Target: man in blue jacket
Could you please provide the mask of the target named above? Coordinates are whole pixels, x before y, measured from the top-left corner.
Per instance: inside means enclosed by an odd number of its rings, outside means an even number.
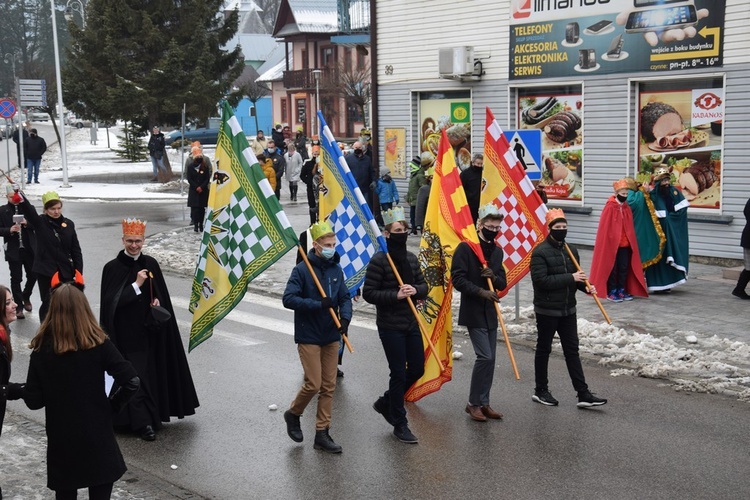
[[[313,278],[304,262],[299,263],[292,271],[282,299],[283,304],[286,308],[294,310],[295,340],[304,373],[304,382],[292,404],[284,414],[289,437],[296,442],[304,441],[299,419],[312,398],[318,393],[318,399],[314,448],[330,453],[341,453],[342,448],[334,442],[329,433],[334,392],[336,387],[339,339],[341,335],[346,335],[352,315],[352,304],[335,249],[336,237],[330,224],[326,221],[312,225],[310,231],[314,248],[308,252],[308,259],[318,280],[325,292],[325,298],[321,295]],[[336,312],[342,327],[337,329],[329,310]]]

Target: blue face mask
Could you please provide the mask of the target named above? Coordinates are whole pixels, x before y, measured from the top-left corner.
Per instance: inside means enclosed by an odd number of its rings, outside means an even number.
[[[329,260],[333,258],[336,252],[335,253],[335,248],[321,247],[320,253],[324,259]]]

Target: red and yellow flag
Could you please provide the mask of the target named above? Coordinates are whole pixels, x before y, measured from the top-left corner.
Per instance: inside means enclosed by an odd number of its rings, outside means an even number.
[[[504,265],[507,276],[507,287],[498,293],[503,296],[529,272],[531,250],[546,237],[548,231],[545,222],[546,206],[541,199],[516,156],[489,108],[487,108],[484,153],[483,185],[480,200],[480,206],[492,203],[499,207],[504,217],[497,241],[504,253]]]
[[[482,256],[476,231],[456,165],[454,152],[443,129],[425,217],[419,255],[420,266],[429,288],[428,297],[417,306],[427,328],[426,334],[436,347],[442,366],[430,352],[425,341],[425,374],[408,391],[405,397],[406,401],[417,401],[426,395],[437,391],[446,382],[452,379],[452,312],[451,308],[452,286],[450,279],[451,260],[456,247],[462,241],[466,241]]]

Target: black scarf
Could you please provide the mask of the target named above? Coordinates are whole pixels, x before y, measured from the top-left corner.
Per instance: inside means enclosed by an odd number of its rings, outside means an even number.
[[[390,238],[386,239],[389,253],[402,279],[405,284],[413,284],[414,280],[414,276],[410,265],[408,261],[405,241],[403,244],[396,243]]]

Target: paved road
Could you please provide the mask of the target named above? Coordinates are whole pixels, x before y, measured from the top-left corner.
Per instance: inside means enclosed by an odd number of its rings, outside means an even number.
[[[344,448],[343,456],[326,456],[312,449],[314,411],[302,416],[305,443],[298,445],[286,437],[282,414],[301,382],[301,371],[291,336],[292,314],[282,308],[278,299],[254,292],[222,323],[213,338],[188,355],[201,403],[197,415],[167,425],[154,443],[146,443],[133,436],[120,436],[120,444],[131,470],[119,485],[119,498],[357,498],[451,498],[472,496],[529,499],[592,496],[600,498],[747,498],[750,494],[750,437],[750,407],[733,399],[705,394],[678,393],[658,381],[627,377],[611,377],[608,370],[588,361],[585,368],[590,387],[611,402],[598,410],[579,410],[560,355],[551,359],[551,389],[562,405],[554,409],[531,403],[533,350],[519,345],[515,350],[522,381],[513,381],[504,351],[500,350],[492,405],[507,415],[503,422],[474,423],[464,413],[473,356],[467,337],[456,337],[457,348],[466,356],[455,364],[454,379],[438,393],[408,406],[410,422],[421,443],[413,447],[394,440],[386,423],[370,407],[387,383],[387,365],[364,305],[351,328],[355,354],[346,354],[343,368],[346,374],[336,392],[331,434]],[[187,213],[182,201],[171,203],[65,203],[65,214],[76,221],[86,262],[87,295],[98,310],[100,268],[119,251],[119,217],[131,214],[149,219],[149,235],[187,225]],[[22,348],[33,335],[38,321],[33,317],[14,324],[14,380],[25,374],[29,354]],[[169,275],[168,282],[185,337],[190,316],[186,309],[190,283],[184,276]],[[31,428],[43,422],[43,415],[11,402],[10,422]],[[25,482],[44,494],[44,466],[37,460],[23,469]],[[0,282],[7,283],[7,268],[0,265]],[[5,494],[13,499],[11,487],[3,476]],[[29,440],[31,444],[39,453],[39,441]],[[665,318],[675,313],[666,307]],[[11,438],[4,432],[0,442]],[[268,410],[275,403],[279,411]]]

